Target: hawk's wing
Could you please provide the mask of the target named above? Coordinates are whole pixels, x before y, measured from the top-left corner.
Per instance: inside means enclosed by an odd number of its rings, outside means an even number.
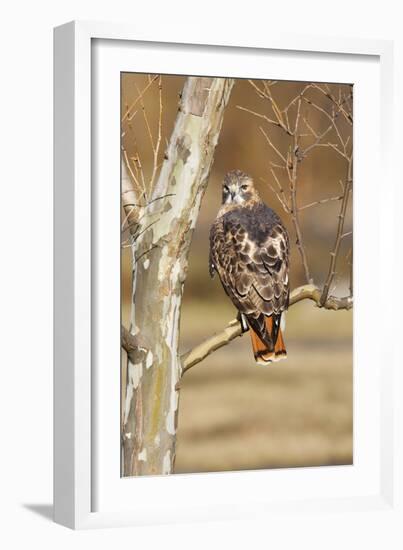
[[[288,308],[289,290],[288,270],[289,266],[289,241],[286,229],[272,210],[263,206],[247,214],[240,209],[234,210],[217,219],[211,228],[210,239],[210,273],[217,271],[224,288],[238,310],[247,317],[251,325],[263,335],[264,316],[271,316],[279,321],[282,312]]]

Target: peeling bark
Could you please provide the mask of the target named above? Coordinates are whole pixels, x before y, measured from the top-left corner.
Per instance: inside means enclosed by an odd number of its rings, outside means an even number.
[[[147,344],[134,355],[129,356],[125,400],[122,412],[123,419],[122,442],[122,476],[172,473],[175,459],[176,432],[179,398],[177,387],[181,374],[181,363],[178,353],[179,327],[183,285],[186,278],[188,264],[187,259],[192,236],[210,171],[226,107],[233,84],[231,79],[189,77],[184,87],[177,117],[165,159],[142,223],[143,229],[133,246],[133,297],[131,323],[131,335],[140,335]]]

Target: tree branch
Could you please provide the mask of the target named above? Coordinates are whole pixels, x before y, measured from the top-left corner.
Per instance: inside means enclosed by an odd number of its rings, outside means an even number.
[[[159,78],[159,75],[154,75],[152,79],[150,80],[149,81],[145,88],[141,91],[134,101],[130,106],[126,108],[126,110],[125,114],[122,119],[122,124],[124,123],[126,119],[130,120],[134,117],[133,110],[135,106],[136,106],[137,102],[141,100],[145,93],[150,87],[153,83],[153,82]]]
[[[240,110],[247,112],[255,116],[264,120],[268,123],[284,130],[288,135],[292,135],[291,131],[289,129],[283,121],[275,120],[271,119],[265,115],[262,114],[254,111],[245,107],[239,105],[235,106]]]
[[[314,83],[313,82],[312,86],[319,91],[334,103],[334,104],[342,114],[351,126],[353,123],[352,112],[344,108],[344,104],[347,103],[348,99],[352,99],[352,93],[344,97],[343,101],[338,101],[332,93],[331,93],[328,85],[326,85],[326,91],[320,86]]]
[[[241,324],[238,319],[234,319],[219,333],[214,335],[181,356],[182,366],[182,374],[195,365],[203,360],[213,352],[228,344],[233,340],[243,334]],[[314,285],[303,285],[293,290],[290,296],[290,306],[307,299],[313,301],[318,307],[330,310],[348,310],[352,308],[354,299],[350,296],[340,298],[333,296],[329,296],[325,304],[321,305],[320,300],[322,292],[319,288]],[[147,343],[138,335],[133,335],[122,325],[121,329],[122,339],[122,348],[127,352],[130,357],[134,353],[147,352]]]
[[[298,211],[301,211],[310,207],[327,203],[333,201],[338,201],[342,199],[344,195],[338,195],[340,196],[335,196],[323,199],[318,200],[305,205],[300,207],[298,207]]]
[[[352,181],[351,180],[351,174],[352,156],[348,168],[348,174],[341,205],[340,212],[338,218],[338,224],[335,242],[333,249],[330,253],[330,260],[328,272],[325,282],[320,300],[321,305],[325,303],[327,299],[331,284],[335,276],[337,260],[343,235],[344,224]]]
[[[190,368],[203,360],[214,351],[230,343],[234,339],[242,335],[243,333],[241,324],[239,320],[234,319],[219,333],[209,338],[188,352],[181,356],[182,366],[182,376]]]
[[[233,340],[243,334],[241,324],[238,319],[234,319],[219,333],[214,335],[181,356],[182,366],[182,376],[188,370],[203,360],[213,352],[228,344]],[[324,304],[321,304],[321,299],[322,291],[314,285],[310,284],[296,288],[291,292],[289,305],[291,306],[303,300],[308,299],[312,301],[319,307],[331,310],[348,310],[352,308],[353,304],[353,300],[351,296],[339,298],[334,296],[329,296]]]
[[[303,242],[302,232],[299,217],[299,211],[297,203],[297,174],[298,164],[302,158],[299,155],[299,145],[298,132],[300,119],[301,101],[301,97],[297,104],[297,110],[294,133],[292,160],[292,168],[290,180],[291,218],[294,227],[296,238],[296,245],[299,251],[304,270],[306,282],[312,284],[312,280],[310,272],[305,248]]]
[[[122,325],[121,326],[121,346],[126,352],[130,361],[135,364],[143,360],[148,351],[149,347],[144,336],[139,334],[135,335],[133,334]]]
[[[130,164],[125,149],[122,148],[121,155],[121,170],[122,194],[121,201],[125,216],[122,223],[122,232],[129,228],[131,234],[135,233],[138,224],[139,216],[141,216],[142,210],[138,203],[139,201],[139,195],[138,190],[135,185],[137,179],[130,168]]]

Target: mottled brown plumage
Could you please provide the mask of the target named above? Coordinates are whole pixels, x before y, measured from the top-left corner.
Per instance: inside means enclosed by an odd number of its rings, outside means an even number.
[[[223,203],[210,230],[210,272],[211,276],[218,272],[223,288],[250,327],[255,357],[258,362],[269,362],[286,355],[280,328],[281,315],[288,308],[289,296],[289,240],[287,232],[278,215],[262,202],[250,176],[236,169],[225,176],[223,184]]]

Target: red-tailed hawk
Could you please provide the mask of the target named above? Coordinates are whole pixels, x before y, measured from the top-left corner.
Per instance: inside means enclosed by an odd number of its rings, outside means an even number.
[[[280,324],[282,315],[288,309],[289,297],[289,240],[287,232],[278,215],[262,202],[250,176],[236,169],[226,175],[223,182],[222,205],[210,231],[210,274],[212,278],[217,271],[225,291],[239,312],[242,325],[245,331],[249,325],[255,360],[260,364],[265,364],[287,357]]]

